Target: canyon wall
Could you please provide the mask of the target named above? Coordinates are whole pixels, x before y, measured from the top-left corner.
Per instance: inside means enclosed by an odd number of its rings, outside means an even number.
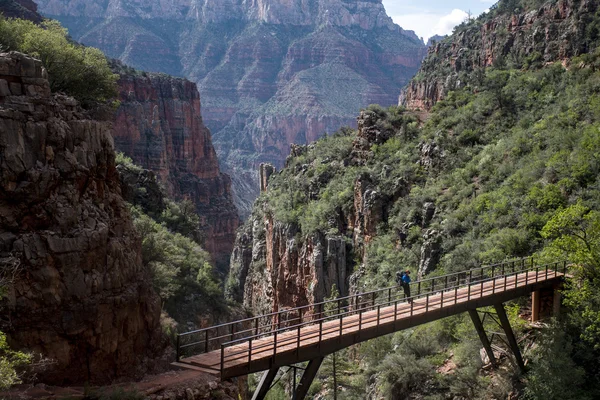
[[[352,207],[347,210],[338,209],[328,216],[329,223],[338,233],[334,234],[327,232],[304,233],[298,224],[278,221],[273,214],[273,205],[266,199],[256,203],[251,216],[238,232],[230,264],[231,268],[227,288],[227,295],[242,302],[256,314],[264,314],[320,302],[331,296],[334,284],[341,297],[360,292],[359,280],[364,272],[361,266],[364,262],[366,245],[376,236],[378,224],[387,223],[390,208],[398,198],[405,196],[410,192],[410,186],[404,179],[397,179],[386,194],[382,193],[369,174],[362,173],[355,178],[352,194]],[[324,182],[343,169],[363,164],[368,158],[368,151],[372,145],[384,143],[393,132],[382,129],[374,112],[362,111],[357,121],[358,131],[351,155],[339,165],[330,164],[322,177],[314,176],[310,179],[304,174],[317,166],[311,163],[294,166],[293,171],[294,179],[307,179],[316,196]],[[314,146],[302,146],[294,145],[288,163],[302,156]],[[268,198],[268,178],[274,176],[270,168],[261,168],[261,181]]]
[[[243,216],[247,216],[259,191],[257,167],[265,161],[282,168],[291,143],[306,144],[345,125],[355,126],[355,116],[361,108],[373,103],[395,105],[399,91],[416,72],[427,49],[413,32],[403,30],[388,17],[380,0],[263,0],[241,1],[178,0],[174,2],[126,0],[113,1],[87,0],[38,0],[43,14],[62,21],[76,40],[101,49],[108,55],[139,69],[186,77],[197,83],[203,98],[204,123],[212,130],[215,147],[224,170],[232,176],[235,202]]]
[[[8,334],[11,345],[48,357],[53,362],[37,375],[47,383],[103,383],[125,376],[135,376],[144,371],[146,356],[163,348],[159,325],[160,301],[152,289],[149,272],[142,265],[140,239],[134,229],[127,206],[121,196],[110,124],[89,119],[74,99],[60,95],[51,95],[46,72],[38,61],[18,53],[0,54],[0,273],[8,287],[7,297],[0,302],[0,330]]]
[[[589,23],[598,8],[597,2],[590,0],[560,0],[548,2],[538,9],[528,10],[521,7],[514,13],[492,8],[491,14],[482,16],[466,25],[457,27],[456,33],[430,47],[426,58],[419,72],[402,92],[399,103],[413,109],[430,110],[436,102],[444,98],[448,92],[469,84],[477,86],[478,75],[472,72],[490,67],[502,68],[506,66],[517,67],[546,64],[565,60],[589,51],[596,35],[589,28]],[[479,79],[486,74],[481,73]]]
[[[201,230],[204,237],[204,247],[213,257],[222,271],[226,269],[239,221],[238,214],[232,199],[230,178],[220,171],[210,132],[204,125],[201,114],[200,96],[195,83],[183,79],[157,74],[131,72],[122,74],[119,81],[120,105],[117,111],[113,133],[116,149],[131,157],[136,164],[155,172],[165,187],[169,196],[176,199],[190,199],[195,205],[201,221]]]
[[[0,0],[0,13],[6,17],[11,18],[20,18],[29,20],[35,22],[41,22],[42,18],[40,14],[37,11],[37,4],[32,0]]]

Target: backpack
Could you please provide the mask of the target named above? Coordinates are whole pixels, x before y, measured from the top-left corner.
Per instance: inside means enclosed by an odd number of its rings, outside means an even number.
[[[402,285],[403,283],[404,271],[398,271],[396,274],[396,282],[398,285]]]

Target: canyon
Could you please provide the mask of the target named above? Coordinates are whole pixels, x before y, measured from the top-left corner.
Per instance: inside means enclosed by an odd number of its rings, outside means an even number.
[[[40,10],[47,16],[58,19],[68,28],[74,39],[101,49],[108,55],[140,69],[185,77],[197,83],[203,98],[204,121],[213,134],[214,144],[224,171],[232,177],[234,200],[242,217],[248,217],[253,200],[258,196],[258,166],[265,161],[282,168],[292,143],[306,144],[345,125],[355,126],[355,116],[361,108],[373,103],[388,105],[396,103],[399,92],[417,70],[427,49],[413,32],[403,30],[388,17],[380,0],[320,0],[316,1],[298,0],[285,2],[277,0],[211,2],[204,0],[179,0],[168,6],[160,1],[74,1],[39,0]]]
[[[132,159],[137,165],[154,172],[164,187],[168,196],[177,200],[187,199],[193,202],[200,219],[200,228],[203,238],[203,246],[212,256],[222,273],[226,272],[239,220],[236,208],[233,202],[230,177],[220,171],[210,132],[204,125],[201,113],[200,95],[195,84],[187,80],[159,74],[144,73],[119,65],[114,68],[120,73],[119,86],[119,105],[114,122],[113,135],[116,149]]]

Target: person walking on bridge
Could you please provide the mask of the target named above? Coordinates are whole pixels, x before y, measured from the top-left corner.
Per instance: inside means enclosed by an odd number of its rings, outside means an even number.
[[[410,281],[411,283],[410,275],[410,271],[406,270],[402,276],[402,286],[404,290],[405,297],[407,298],[409,303],[411,303],[412,302],[410,290]]]

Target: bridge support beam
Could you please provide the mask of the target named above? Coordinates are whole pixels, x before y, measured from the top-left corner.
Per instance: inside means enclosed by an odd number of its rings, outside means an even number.
[[[311,360],[306,368],[299,384],[296,390],[294,398],[296,400],[303,400],[307,394],[310,387],[325,357],[323,357]]]
[[[541,296],[541,292],[542,291],[539,290],[532,292],[531,299],[531,323],[539,321],[540,317]]]
[[[254,393],[252,400],[263,400],[266,396],[271,387],[272,384],[279,370],[279,367],[273,367],[265,372],[262,377]]]
[[[488,337],[486,333],[482,322],[477,311],[478,310],[468,310],[469,314],[471,318],[477,332],[484,348],[487,354],[491,364],[494,368],[497,365],[495,357]]]
[[[522,372],[525,372],[525,367],[521,353],[516,339],[513,331],[510,325],[506,312],[502,303],[498,303],[494,305],[494,306],[501,323],[503,329],[506,335],[509,344],[514,354],[517,364]]]

